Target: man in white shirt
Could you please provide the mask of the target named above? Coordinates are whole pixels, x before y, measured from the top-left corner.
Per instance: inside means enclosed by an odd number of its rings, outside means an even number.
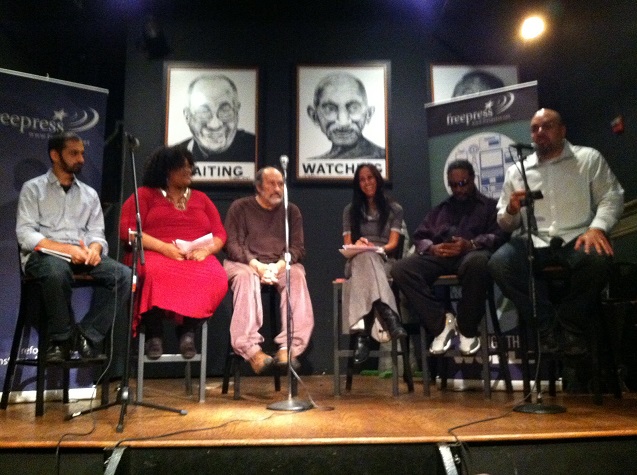
[[[559,263],[570,270],[570,282],[558,309],[554,309],[548,298],[546,284],[540,279],[536,279],[537,324],[539,328],[541,349],[545,352],[563,351],[565,355],[577,355],[587,352],[586,338],[590,311],[608,280],[609,267],[613,251],[608,235],[623,211],[623,189],[601,154],[595,149],[570,144],[565,138],[566,128],[559,113],[550,109],[539,109],[531,119],[531,137],[536,151],[525,159],[525,170],[530,191],[541,191],[543,197],[533,201],[534,211],[531,225],[534,250],[534,269],[539,270],[548,264]],[[529,292],[529,264],[527,242],[527,233],[529,204],[519,163],[507,169],[502,193],[498,203],[498,224],[506,231],[514,233],[511,240],[494,253],[489,262],[490,273],[504,294],[515,304],[521,318],[533,323],[533,307]]]

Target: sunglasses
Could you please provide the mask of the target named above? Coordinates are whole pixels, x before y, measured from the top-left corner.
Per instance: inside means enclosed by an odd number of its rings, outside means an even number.
[[[448,182],[448,186],[452,189],[457,188],[462,188],[468,185],[468,184],[472,182],[469,180],[461,180],[463,181],[453,182]]]

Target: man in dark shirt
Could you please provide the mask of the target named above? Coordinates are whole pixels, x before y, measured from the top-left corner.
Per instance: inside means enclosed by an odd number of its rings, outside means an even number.
[[[431,354],[442,354],[448,350],[455,334],[459,332],[460,352],[469,355],[474,354],[479,350],[478,325],[484,313],[484,298],[490,281],[487,269],[487,262],[492,252],[506,240],[506,234],[499,227],[496,220],[496,201],[479,193],[475,186],[475,173],[472,164],[464,159],[449,163],[447,171],[448,184],[452,191],[452,196],[435,207],[427,214],[413,236],[417,253],[394,263],[391,275],[428,331],[436,336],[430,348]],[[462,288],[462,297],[458,304],[456,317],[435,295],[433,284],[440,275],[458,274]]]
[[[285,208],[282,203],[284,182],[281,172],[272,167],[265,167],[257,172],[255,180],[256,195],[238,199],[232,203],[226,216],[225,225],[227,234],[226,251],[228,258],[223,262],[233,294],[233,314],[230,327],[231,343],[234,350],[250,363],[255,373],[260,373],[275,362],[281,366],[286,366],[290,358],[294,368],[299,366],[298,357],[307,348],[314,324],[313,311],[305,277],[305,270],[300,262],[305,254],[302,217],[298,206],[288,203],[290,238],[289,246],[290,258],[290,306],[294,323],[291,349],[287,349],[287,302],[285,260],[286,243],[285,234]],[[262,285],[274,285],[281,296],[281,331],[274,340],[279,346],[275,360],[261,350],[263,339],[259,331],[263,323],[263,314],[260,291]]]

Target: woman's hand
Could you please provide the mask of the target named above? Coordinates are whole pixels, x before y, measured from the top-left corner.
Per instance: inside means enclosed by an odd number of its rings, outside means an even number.
[[[173,243],[164,243],[160,250],[161,254],[169,258],[176,260],[184,260],[185,256],[183,252]]]
[[[360,246],[374,247],[375,246],[372,242],[371,244],[368,239],[364,237],[360,237],[356,242],[355,245]]]
[[[212,254],[210,248],[199,248],[201,249],[196,249],[192,251],[186,255],[186,259],[190,260],[201,261],[202,261]]]

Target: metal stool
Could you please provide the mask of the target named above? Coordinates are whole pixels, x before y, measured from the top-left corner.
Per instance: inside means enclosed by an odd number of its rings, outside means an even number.
[[[496,310],[493,285],[489,285],[486,296],[485,316],[482,320],[479,328],[481,345],[480,354],[482,361],[482,368],[483,390],[485,398],[489,399],[491,395],[491,379],[489,359],[489,354],[498,354],[499,368],[500,377],[504,380],[507,392],[512,393],[513,391],[510,373],[508,365],[508,356],[506,350],[506,342],[501,332]],[[450,350],[443,355],[429,355],[428,349],[423,348],[423,382],[425,395],[430,396],[430,378],[428,362],[428,357],[438,357],[441,361],[441,389],[447,389],[447,358],[460,355],[459,350]],[[451,287],[462,285],[456,274],[441,275],[434,283],[434,287],[442,287],[445,295],[445,299],[448,305],[457,300],[451,296]],[[486,313],[490,315],[494,333],[497,341],[497,348],[494,352],[489,349]],[[421,342],[426,341],[426,333],[424,328],[421,324]]]
[[[144,354],[145,340],[145,330],[143,324],[138,326],[138,347],[137,370],[137,386],[136,395],[138,403],[143,400],[144,368],[144,364],[163,363],[185,363],[185,383],[186,393],[189,397],[193,394],[192,377],[192,363],[199,363],[200,372],[199,375],[199,402],[205,402],[208,333],[208,319],[203,319],[200,331],[201,335],[200,346],[201,350],[192,359],[186,359],[180,354],[164,354],[157,359],[150,359]]]
[[[222,394],[227,394],[229,389],[230,374],[233,374],[233,399],[237,400],[241,399],[241,368],[242,364],[245,360],[240,355],[236,354],[229,343],[228,346],[230,349],[227,355],[224,367],[222,386]],[[277,292],[275,287],[270,285],[261,285],[261,295],[269,297],[270,330],[272,341],[276,337],[277,333],[279,315],[277,301]],[[281,391],[280,370],[274,367],[273,372],[275,392]],[[291,383],[296,384],[295,379]]]
[[[48,344],[48,324],[44,310],[45,304],[42,297],[41,284],[37,279],[28,277],[21,273],[21,290],[19,311],[7,368],[0,405],[0,409],[6,409],[13,386],[17,365],[36,367],[36,416],[42,416],[44,412],[44,402],[45,376],[49,368],[56,367],[62,371],[63,399],[64,404],[69,404],[70,369],[88,367],[101,367],[102,385],[101,404],[107,404],[109,396],[109,377],[104,372],[108,364],[108,358],[98,358],[58,361],[47,361],[46,356]],[[29,330],[33,325],[38,331],[37,353],[36,357],[18,357],[21,347],[23,337],[30,334]],[[87,274],[74,274],[72,288],[89,287],[94,285],[94,279]]]
[[[355,335],[348,335],[349,339],[349,345],[347,349],[341,349],[340,344],[341,335],[342,305],[342,290],[345,279],[339,278],[332,281],[333,289],[333,348],[334,370],[333,382],[334,384],[334,395],[340,395],[340,358],[348,358],[346,378],[346,391],[351,391],[353,376],[353,362],[355,339]],[[391,350],[374,350],[370,351],[370,357],[377,357],[390,354],[392,363],[392,392],[394,396],[398,396],[399,392],[398,385],[398,356],[401,356],[403,360],[403,378],[408,388],[408,392],[413,392],[414,388],[413,383],[413,379],[409,362],[408,337],[405,340],[405,347],[398,350],[397,340],[393,339],[391,343]]]

